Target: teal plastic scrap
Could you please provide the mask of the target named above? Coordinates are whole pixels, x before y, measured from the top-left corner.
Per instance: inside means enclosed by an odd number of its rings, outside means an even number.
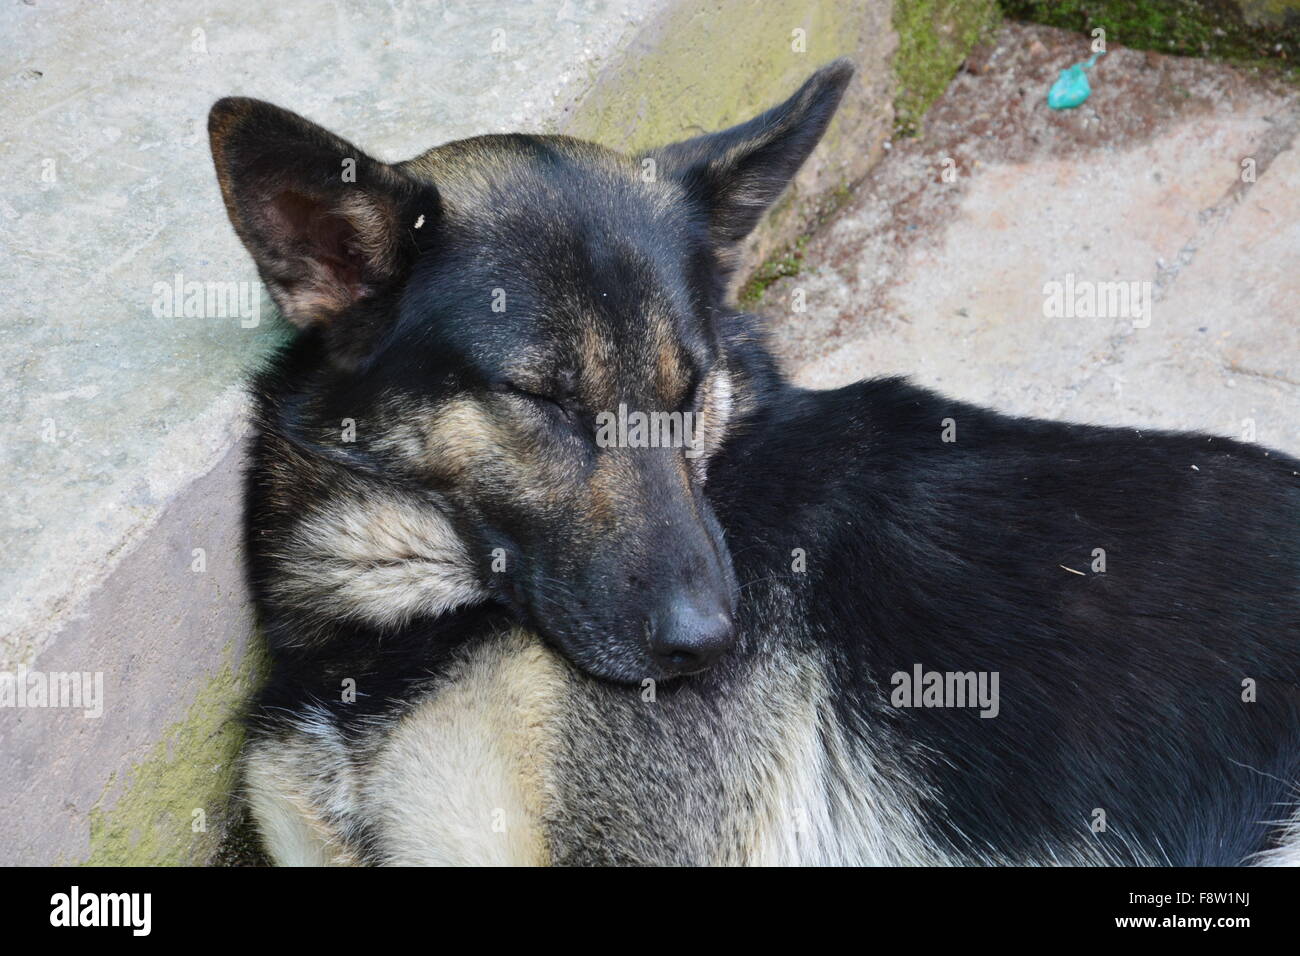
[[[1051,109],[1060,110],[1075,108],[1087,100],[1092,92],[1086,72],[1094,66],[1097,59],[1105,53],[1103,51],[1094,54],[1089,60],[1075,64],[1062,71],[1048,92],[1048,105]]]

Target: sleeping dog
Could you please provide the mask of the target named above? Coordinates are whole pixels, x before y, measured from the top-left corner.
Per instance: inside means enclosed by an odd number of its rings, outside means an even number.
[[[1223,438],[1017,419],[889,379],[812,392],[786,382],[765,345],[762,321],[726,300],[737,249],[819,141],[853,72],[841,61],[816,72],[788,101],[738,126],[632,157],[564,136],[486,135],[386,165],[297,115],[253,99],[222,99],[210,112],[212,152],[228,213],[278,307],[301,331],[256,380],[257,426],[246,487],[248,571],[274,667],[253,715],[245,759],[246,791],[271,857],[285,864],[1232,864],[1297,861],[1296,785],[1300,780],[1300,461]]]

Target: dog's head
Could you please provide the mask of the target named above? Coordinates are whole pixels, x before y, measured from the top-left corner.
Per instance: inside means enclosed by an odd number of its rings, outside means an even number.
[[[633,157],[561,136],[483,136],[438,147],[411,161],[386,165],[297,115],[253,99],[225,99],[213,106],[209,124],[214,160],[229,216],[284,317],[305,331],[269,391],[263,424],[280,450],[263,471],[261,514],[279,507],[275,540],[259,544],[280,566],[271,598],[385,626],[482,598],[500,600],[592,675],[630,682],[704,669],[733,644],[736,584],[721,529],[703,492],[711,456],[727,435],[735,384],[719,332],[728,267],[735,250],[807,157],[825,130],[853,70],[842,60],[818,72],[787,102],[739,126]]]

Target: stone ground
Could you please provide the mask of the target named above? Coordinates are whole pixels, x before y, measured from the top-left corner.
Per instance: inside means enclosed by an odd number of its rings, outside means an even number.
[[[1057,113],[1046,108],[1046,92],[1060,69],[1088,56],[1087,38],[1046,28],[1007,23],[991,47],[978,49],[927,118],[922,136],[892,142],[889,154],[802,249],[799,273],[767,286],[756,308],[774,318],[776,346],[800,381],[824,387],[876,375],[903,374],[949,395],[1014,413],[1106,424],[1195,429],[1259,442],[1300,454],[1300,97],[1293,86],[1222,65],[1111,47],[1091,73],[1094,95],[1076,110]],[[1048,317],[1044,287],[1072,276],[1076,290],[1086,282],[1150,282],[1150,317]]]

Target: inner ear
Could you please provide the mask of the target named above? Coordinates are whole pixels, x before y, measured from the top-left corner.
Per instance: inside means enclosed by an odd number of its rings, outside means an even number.
[[[353,356],[383,323],[384,304],[398,291],[418,251],[414,229],[428,221],[430,228],[420,235],[432,234],[439,207],[436,187],[413,179],[400,168],[371,158],[351,144],[294,113],[257,100],[230,98],[216,102],[209,116],[210,140],[219,183],[232,224],[256,263],[265,286],[283,315],[296,326],[323,326],[332,342],[343,344]]]
[[[316,269],[307,268],[299,278],[286,278],[284,282],[286,295],[298,303],[294,313],[310,310],[303,296],[313,296],[322,310],[330,312],[341,311],[364,296],[365,261],[362,254],[360,233],[347,219],[333,211],[321,201],[297,192],[285,191],[276,195],[268,205],[267,231],[272,242],[287,248],[300,247],[307,262],[318,264]]]

